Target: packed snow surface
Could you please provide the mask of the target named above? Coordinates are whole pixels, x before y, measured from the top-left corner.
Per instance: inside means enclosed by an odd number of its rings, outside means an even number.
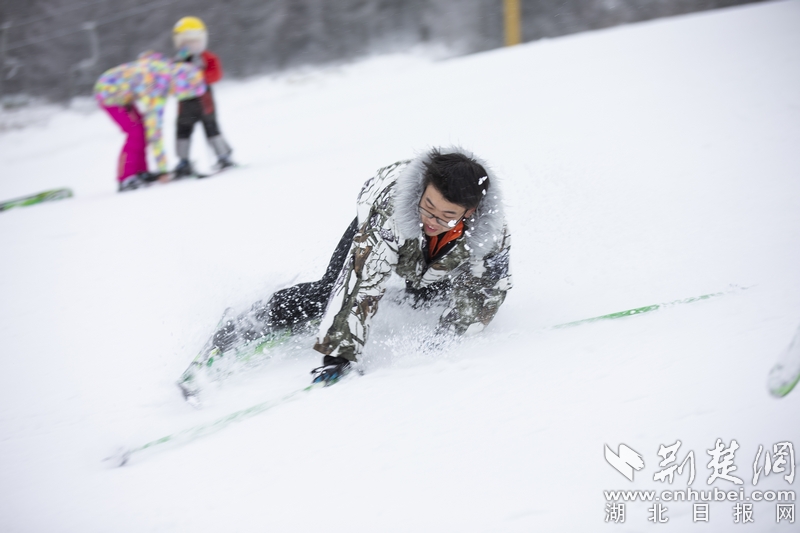
[[[800,456],[800,390],[778,401],[766,392],[767,374],[800,322],[800,2],[795,0],[738,7],[554,39],[441,62],[414,56],[376,58],[357,64],[219,84],[215,94],[223,130],[244,167],[205,181],[186,181],[118,195],[113,177],[122,134],[103,112],[86,106],[52,113],[48,120],[0,134],[0,200],[64,186],[74,189],[75,198],[0,213],[0,359],[0,529],[4,532],[411,532],[644,531],[657,503],[666,508],[658,529],[673,531],[731,531],[735,501],[711,501],[707,523],[699,521],[691,501],[627,502],[624,523],[614,524],[605,490],[686,490],[689,468],[662,484],[659,448],[681,442],[672,466],[693,455],[696,472],[692,490],[795,490],[783,471],[753,478],[758,448],[789,441]],[[512,237],[514,287],[493,323],[480,335],[435,354],[417,350],[420,333],[435,319],[387,302],[378,314],[364,361],[366,374],[304,395],[199,439],[139,453],[123,468],[111,468],[102,458],[303,388],[320,359],[307,338],[285,347],[271,358],[211,388],[200,411],[184,403],[174,382],[208,337],[226,306],[241,309],[292,282],[316,280],[353,215],[359,186],[379,168],[434,146],[460,144],[489,161],[502,180]],[[549,326],[631,308],[719,292],[722,296],[637,316],[558,330]],[[752,502],[753,523],[741,525],[747,531],[788,531],[794,526],[776,519],[776,502]],[[645,465],[630,482],[605,460],[605,445],[618,454],[622,443],[641,455]],[[212,163],[198,126],[192,156],[203,167]],[[720,456],[719,469],[709,466],[717,439],[734,455]],[[167,139],[174,138],[174,103],[167,118]]]

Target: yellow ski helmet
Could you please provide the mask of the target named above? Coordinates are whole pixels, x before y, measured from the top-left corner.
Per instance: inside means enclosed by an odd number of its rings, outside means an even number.
[[[206,27],[202,20],[196,17],[189,16],[182,18],[177,22],[173,28],[173,34],[177,34],[182,33],[186,31],[195,30],[206,31]]]
[[[208,37],[206,27],[202,20],[196,17],[189,16],[181,18],[173,27],[173,42],[176,49],[186,48],[193,54],[198,54],[202,52],[206,49]]]

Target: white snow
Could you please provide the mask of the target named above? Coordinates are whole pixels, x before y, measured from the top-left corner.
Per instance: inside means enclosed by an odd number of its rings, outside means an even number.
[[[305,532],[645,531],[650,503],[627,503],[625,524],[606,524],[606,489],[686,489],[685,472],[672,485],[655,482],[659,446],[682,441],[677,460],[694,451],[697,474],[692,489],[740,490],[728,480],[708,485],[710,454],[717,439],[739,442],[734,464],[745,489],[799,489],[774,472],[752,485],[753,463],[759,447],[790,440],[800,456],[800,391],[776,401],[766,391],[767,374],[800,321],[800,0],[750,5],[571,36],[445,61],[387,56],[336,68],[220,84],[216,92],[222,127],[244,168],[217,177],[117,195],[113,175],[122,135],[103,112],[75,109],[0,135],[0,200],[67,185],[75,198],[0,213],[0,530],[4,532]],[[135,446],[302,388],[320,359],[307,340],[212,390],[202,411],[185,405],[174,382],[206,339],[226,306],[242,308],[291,282],[317,279],[354,212],[358,188],[376,169],[434,146],[460,143],[490,162],[502,179],[513,240],[514,287],[490,328],[438,356],[417,352],[415,332],[433,320],[387,303],[378,315],[363,377],[310,393],[199,440],[138,455],[125,468],[109,469],[101,460],[120,446]],[[690,502],[666,502],[669,531],[731,531],[734,502],[711,502],[709,523],[694,523]],[[645,305],[727,290],[742,286],[721,297],[634,317],[553,331],[547,326]],[[603,459],[606,444],[616,452],[622,442],[643,456],[645,467],[629,482]],[[797,526],[776,522],[776,502],[758,502],[747,531],[787,531]],[[205,166],[211,161],[200,130],[195,132],[194,157]],[[166,139],[173,138],[173,106]]]

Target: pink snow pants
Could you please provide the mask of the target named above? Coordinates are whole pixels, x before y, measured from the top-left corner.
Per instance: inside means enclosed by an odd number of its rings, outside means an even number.
[[[143,120],[137,109],[132,106],[102,106],[105,110],[127,135],[126,141],[119,156],[117,172],[117,180],[121,182],[127,177],[147,170],[145,130]]]

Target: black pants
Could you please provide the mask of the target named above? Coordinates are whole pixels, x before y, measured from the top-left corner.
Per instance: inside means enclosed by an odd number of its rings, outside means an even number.
[[[264,336],[276,328],[290,328],[294,331],[299,331],[324,314],[334,283],[343,266],[357,229],[357,219],[354,219],[343,235],[332,255],[324,275],[319,281],[298,284],[275,292],[266,303],[259,301],[254,304],[250,310],[226,321],[214,334],[212,348],[216,347],[224,352],[250,341]]]
[[[195,125],[198,121],[202,121],[207,138],[211,138],[220,135],[220,132],[216,117],[214,101],[212,91],[210,85],[202,96],[190,99],[179,101],[177,124],[177,139],[190,139]]]
[[[334,283],[344,264],[349,250],[357,230],[357,219],[354,219],[341,238],[332,255],[324,275],[319,281],[303,283],[278,291],[272,295],[265,309],[268,315],[268,323],[272,326],[287,327],[305,323],[312,320],[321,318],[325,311]]]

